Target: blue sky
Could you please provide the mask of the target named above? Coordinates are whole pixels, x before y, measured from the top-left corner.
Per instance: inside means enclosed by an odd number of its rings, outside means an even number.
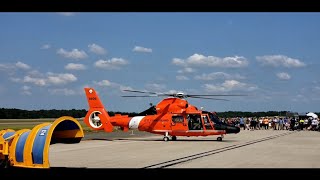
[[[122,91],[122,89],[143,90],[157,92],[174,92],[181,91],[187,94],[246,94],[246,97],[225,97],[228,101],[188,99],[190,103],[211,111],[290,111],[303,112],[310,111],[319,112],[320,102],[320,52],[320,13],[192,13],[0,13],[0,107],[32,110],[45,109],[87,109],[88,105],[83,91],[83,87],[95,87],[107,109],[113,111],[140,112],[149,107],[149,103],[157,104],[164,97],[125,98],[121,95],[142,95]]]

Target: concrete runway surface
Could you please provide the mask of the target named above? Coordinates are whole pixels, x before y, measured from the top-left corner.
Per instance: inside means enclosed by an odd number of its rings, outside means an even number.
[[[83,140],[78,144],[51,144],[49,151],[49,161],[51,167],[96,168],[320,168],[320,132],[306,131],[297,131],[255,130],[253,131],[243,130],[239,133],[226,135],[222,142],[215,140],[219,136],[196,137],[177,137],[177,141],[171,141],[165,142],[162,140],[163,136],[146,133],[142,135],[134,135],[130,136],[130,131],[117,138],[117,136],[111,136],[104,133],[95,138],[91,135]]]

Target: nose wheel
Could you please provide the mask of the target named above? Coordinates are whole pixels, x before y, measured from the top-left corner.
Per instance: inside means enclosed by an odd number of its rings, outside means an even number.
[[[166,136],[162,139],[166,142],[169,141],[169,137]]]
[[[169,141],[170,140],[168,136],[166,136],[162,139],[165,141]],[[172,141],[176,141],[177,139],[177,137],[176,136],[172,136],[171,139]]]
[[[170,140],[169,136],[170,137],[168,132],[165,132],[163,139],[165,142],[169,141]],[[177,137],[175,136],[171,136],[171,140],[174,141],[178,140],[177,139]]]

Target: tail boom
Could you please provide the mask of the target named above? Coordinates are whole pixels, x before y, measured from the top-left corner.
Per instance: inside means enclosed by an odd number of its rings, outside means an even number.
[[[107,132],[112,132],[114,126],[119,126],[123,131],[127,131],[130,129],[134,129],[145,130],[149,127],[143,127],[146,125],[145,120],[145,116],[141,116],[129,117],[126,115],[117,114],[114,116],[110,117],[107,110],[104,107],[99,97],[96,92],[93,88],[84,88],[87,99],[88,105],[89,105],[89,109],[84,119],[84,123],[92,129],[95,130],[103,130]]]

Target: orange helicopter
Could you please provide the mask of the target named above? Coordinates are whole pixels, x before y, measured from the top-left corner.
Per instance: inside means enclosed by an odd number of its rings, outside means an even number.
[[[148,93],[152,95],[134,96],[121,96],[124,97],[146,97],[165,96],[169,96],[161,101],[156,105],[139,114],[138,116],[130,117],[127,115],[115,114],[115,116],[109,116],[107,111],[93,88],[84,88],[89,106],[89,109],[84,119],[85,124],[95,130],[103,130],[106,132],[112,132],[114,126],[118,126],[125,132],[131,129],[137,129],[140,131],[144,131],[157,134],[164,135],[163,140],[168,142],[170,138],[173,141],[177,140],[177,136],[199,136],[220,135],[216,140],[221,141],[225,134],[232,133],[236,133],[240,132],[240,128],[235,126],[229,125],[220,121],[214,112],[203,111],[190,104],[184,99],[188,97],[196,98],[220,100],[227,100],[225,99],[221,99],[201,96],[243,96],[241,95],[187,95],[183,93],[177,93],[171,94],[132,90],[122,90],[124,91],[142,93]]]

